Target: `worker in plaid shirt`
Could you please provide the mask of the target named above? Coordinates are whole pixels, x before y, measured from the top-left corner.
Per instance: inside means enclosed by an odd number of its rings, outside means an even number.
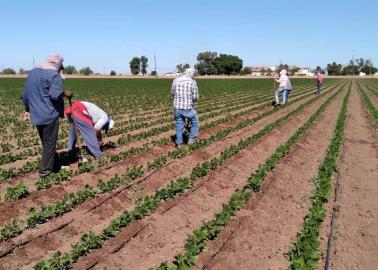
[[[191,123],[191,127],[189,137],[188,144],[193,144],[197,138],[198,134],[199,124],[199,120],[196,113],[195,108],[195,104],[199,97],[197,84],[194,79],[195,71],[193,68],[187,68],[183,75],[175,79],[172,84],[171,93],[174,99],[173,103],[174,109],[174,116],[176,124],[176,147],[180,147],[183,143],[183,132],[185,124],[185,119],[189,119]]]

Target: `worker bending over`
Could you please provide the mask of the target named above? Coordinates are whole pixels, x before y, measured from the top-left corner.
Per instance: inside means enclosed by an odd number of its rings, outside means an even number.
[[[92,103],[83,101],[74,101],[71,107],[69,107],[65,110],[65,114],[70,116],[69,118],[71,123],[68,146],[68,151],[72,153],[75,151],[75,146],[77,138],[74,125],[76,126],[77,132],[81,135],[84,140],[87,147],[91,154],[97,159],[103,154],[99,146],[102,142],[102,138],[101,131],[103,130],[107,134],[108,130],[112,129],[114,126],[114,122],[109,115],[96,105]]]

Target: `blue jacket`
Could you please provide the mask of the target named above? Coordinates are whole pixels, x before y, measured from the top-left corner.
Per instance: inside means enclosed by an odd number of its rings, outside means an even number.
[[[64,117],[63,82],[61,77],[57,70],[36,68],[29,72],[25,84],[22,98],[26,111],[30,113],[30,120],[33,125],[45,125],[50,123],[60,117]]]

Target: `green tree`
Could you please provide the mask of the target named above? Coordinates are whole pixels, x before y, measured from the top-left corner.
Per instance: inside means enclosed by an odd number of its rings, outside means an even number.
[[[348,65],[344,66],[342,70],[342,75],[355,75],[359,74],[360,70],[360,66],[362,63],[363,65],[365,61],[361,58],[362,59],[357,59],[356,63],[352,60],[349,61]],[[363,62],[358,62],[361,61]]]
[[[244,67],[240,72],[241,75],[248,75],[252,73],[252,72],[251,68],[247,67]]]
[[[22,68],[20,68],[18,73],[21,74],[26,74],[26,70]]]
[[[153,76],[157,76],[157,72],[155,71],[151,71],[150,75]]]
[[[80,69],[79,73],[86,76],[93,74],[93,72],[91,68],[89,67],[82,67],[84,68]]]
[[[237,56],[224,54],[220,54],[219,57],[215,58],[214,63],[218,71],[218,74],[234,75],[239,74],[241,69],[242,69],[243,64],[243,60],[241,59]]]
[[[217,57],[217,53],[208,51],[206,52],[202,52],[198,54],[197,59],[198,63],[195,66],[196,71],[197,70],[200,75],[211,75],[218,74],[218,71],[215,65],[215,60]]]
[[[333,64],[328,64],[327,67],[328,75],[333,75],[331,76],[340,75],[342,74],[342,66],[341,64],[337,64],[336,62],[331,63]]]
[[[190,65],[187,63],[183,64],[180,64],[176,65],[177,70],[178,72],[182,73],[188,68],[190,68]]]
[[[360,71],[365,73],[366,74],[371,75],[369,74],[374,74],[378,71],[376,67],[374,67],[374,65],[370,60],[366,60],[365,63],[365,64],[361,69]]]
[[[148,62],[148,58],[145,56],[143,56],[140,58],[141,62],[141,73],[144,75],[148,74],[147,73]]]
[[[141,59],[138,57],[133,57],[129,64],[130,64],[130,69],[132,74],[135,75],[139,74],[141,69]]]
[[[115,70],[111,70],[110,75],[112,76],[116,76],[116,71]]]
[[[324,70],[319,66],[317,66],[315,70],[314,69],[315,73],[320,72],[318,73],[324,74]]]
[[[278,71],[279,73],[282,69],[286,69],[284,70],[289,71],[289,66],[287,64],[283,64],[281,63],[278,67]]]
[[[78,72],[75,66],[71,65],[67,65],[64,70],[64,74],[70,74],[68,75],[77,74]]]
[[[14,69],[10,68],[5,68],[4,70],[3,68],[2,74],[10,75],[15,74],[16,74],[16,71]]]

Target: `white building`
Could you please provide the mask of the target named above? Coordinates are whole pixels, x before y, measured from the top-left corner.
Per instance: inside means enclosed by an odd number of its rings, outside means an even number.
[[[294,75],[301,76],[305,76],[310,77],[314,76],[314,72],[313,74],[309,68],[301,68],[301,69],[294,74]]]

